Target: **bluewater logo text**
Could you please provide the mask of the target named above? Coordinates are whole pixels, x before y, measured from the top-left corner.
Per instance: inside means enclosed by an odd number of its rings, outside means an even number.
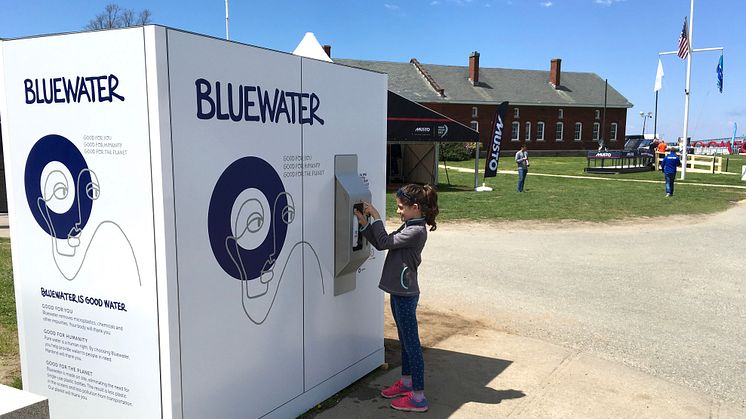
[[[65,77],[24,79],[25,104],[58,104],[106,102],[125,101],[125,97],[115,91],[120,83],[118,78],[114,74],[95,76],[77,76],[73,78]]]

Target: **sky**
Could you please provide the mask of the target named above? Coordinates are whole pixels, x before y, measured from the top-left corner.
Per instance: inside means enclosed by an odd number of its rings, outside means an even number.
[[[479,51],[481,67],[548,70],[552,58],[562,58],[562,71],[595,72],[635,105],[628,110],[627,134],[637,134],[653,132],[656,118],[642,118],[639,113],[655,113],[654,86],[659,52],[676,50],[684,19],[690,12],[690,0],[304,0],[241,1],[229,0],[229,32],[231,40],[291,53],[307,32],[313,32],[321,44],[332,44],[332,57],[404,62],[416,57],[421,63],[467,66],[469,53]],[[692,48],[724,48],[724,88],[721,94],[716,87],[716,68],[721,52],[693,52],[688,136],[694,139],[731,137],[736,122],[739,136],[746,134],[746,43],[743,31],[743,18],[746,6],[742,0],[697,0],[694,9]],[[221,38],[226,36],[226,0],[106,0],[0,0],[0,38],[13,38],[45,34],[79,31],[110,2],[137,12],[147,8],[152,12],[152,23]],[[657,131],[669,142],[683,135],[686,62],[674,55],[661,56],[665,76],[658,100]]]

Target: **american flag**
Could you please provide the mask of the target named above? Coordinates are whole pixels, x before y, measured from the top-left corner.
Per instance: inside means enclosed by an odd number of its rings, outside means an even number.
[[[689,53],[689,44],[687,31],[687,27],[686,16],[685,18],[683,28],[679,39],[678,56],[683,59],[686,59]]]

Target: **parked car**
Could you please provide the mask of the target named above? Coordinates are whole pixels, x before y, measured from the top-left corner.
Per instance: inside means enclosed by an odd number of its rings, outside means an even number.
[[[646,138],[642,135],[627,135],[625,138],[624,150],[629,151],[641,149],[648,150],[653,141],[652,139]]]

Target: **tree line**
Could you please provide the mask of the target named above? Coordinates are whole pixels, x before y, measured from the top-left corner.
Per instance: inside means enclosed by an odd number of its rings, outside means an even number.
[[[143,25],[147,24],[151,22],[152,13],[147,9],[137,12],[131,9],[124,8],[114,3],[106,5],[104,10],[93,18],[89,22],[84,28],[86,30],[94,30],[118,28]]]

